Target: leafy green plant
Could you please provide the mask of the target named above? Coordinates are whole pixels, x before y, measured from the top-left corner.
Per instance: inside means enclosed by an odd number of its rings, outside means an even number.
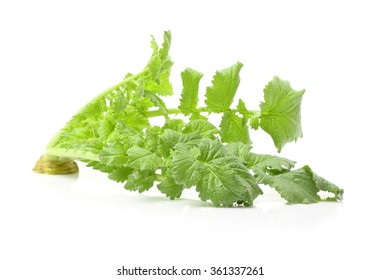
[[[203,74],[193,69],[187,68],[181,74],[183,87],[179,108],[167,108],[162,97],[173,95],[173,89],[169,79],[173,63],[169,55],[171,40],[171,32],[165,32],[161,48],[152,37],[151,45],[153,52],[145,68],[138,74],[129,74],[120,82],[97,96],[82,108],[58,133],[48,144],[44,154],[33,169],[39,173],[58,174],[73,173],[79,170],[73,160],[78,160],[97,170],[107,173],[109,178],[117,182],[122,182],[127,190],[142,192],[146,191],[156,184],[158,189],[170,199],[180,198],[183,190],[195,186],[201,200],[210,201],[216,206],[252,205],[255,198],[263,193],[258,184],[266,184],[272,187],[289,203],[313,203],[323,200],[319,195],[321,191],[330,193],[328,200],[333,201],[342,200],[343,190],[317,175],[307,166],[294,170],[295,162],[284,158],[251,152],[251,143],[249,128],[256,129],[261,128],[271,136],[278,152],[288,143],[302,137],[301,120],[301,103],[304,91],[293,90],[288,82],[275,77],[264,87],[264,100],[257,111],[247,109],[245,102],[240,99],[236,108],[231,108],[240,81],[239,74],[244,64],[239,62],[216,73],[205,94],[205,107],[198,107],[199,95],[199,84]],[[220,124],[216,126],[208,121],[208,114],[222,114]],[[163,127],[151,125],[150,118],[159,116],[166,118]]]

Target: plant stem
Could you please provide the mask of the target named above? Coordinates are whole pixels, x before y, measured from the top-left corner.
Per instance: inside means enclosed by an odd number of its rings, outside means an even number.
[[[163,116],[163,114],[161,110],[151,110],[146,113],[146,117],[150,118],[153,117]],[[171,108],[167,109],[168,114],[181,114],[181,112],[179,108]],[[210,113],[210,112],[207,108],[203,107],[199,107],[195,109],[195,112],[202,113]],[[261,111],[250,110],[246,110],[251,114],[259,114],[260,112]],[[230,110],[233,112],[237,112],[237,110]]]
[[[52,159],[59,158],[69,158],[74,160],[77,159],[82,160],[99,161],[99,156],[90,152],[72,149],[56,148],[47,148],[45,151],[45,157],[48,159],[54,158]]]

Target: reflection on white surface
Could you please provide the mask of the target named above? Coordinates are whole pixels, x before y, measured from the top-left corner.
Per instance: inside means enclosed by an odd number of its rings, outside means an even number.
[[[47,196],[66,209],[91,208],[102,209],[106,212],[111,211],[116,215],[133,214],[127,218],[134,221],[147,220],[152,223],[158,220],[167,226],[174,221],[183,228],[220,227],[236,228],[238,227],[257,232],[267,232],[271,233],[284,232],[292,233],[301,232],[307,232],[322,224],[337,218],[339,214],[338,209],[342,204],[327,202],[309,205],[286,205],[278,195],[270,189],[265,189],[265,194],[257,199],[253,207],[245,208],[216,208],[209,202],[203,202],[198,199],[194,189],[185,190],[182,198],[175,200],[170,200],[156,190],[152,190],[143,194],[132,193],[123,189],[122,185],[111,182],[106,177],[91,170],[86,170],[79,175],[55,176],[32,174],[34,182],[34,192],[38,191],[42,196]]]
[[[368,248],[376,250],[379,231],[375,225],[376,215],[368,199],[360,199],[349,194],[342,203],[322,203],[307,205],[287,205],[271,188],[263,188],[265,194],[256,199],[253,208],[214,208],[211,203],[200,201],[194,189],[184,191],[183,198],[171,201],[154,189],[141,195],[124,190],[122,185],[111,181],[102,173],[82,167],[79,175],[51,176],[31,173],[30,167],[19,179],[17,173],[7,173],[8,179],[3,180],[1,201],[0,205],[4,210],[0,221],[2,248],[7,254],[5,266],[11,271],[17,271],[18,264],[22,263],[27,275],[39,275],[43,270],[46,280],[57,271],[62,271],[62,279],[73,279],[73,273],[81,279],[111,279],[116,268],[122,265],[153,267],[159,265],[189,267],[244,265],[262,265],[268,271],[269,279],[282,279],[282,275],[294,275],[297,268],[297,279],[303,279],[317,268],[321,267],[320,273],[306,279],[323,279],[324,271],[336,271],[335,277],[348,266],[354,267],[359,261],[350,255],[364,256]],[[361,263],[369,266],[376,262],[374,258]],[[348,247],[352,255],[341,253]],[[358,276],[363,271],[358,269],[354,275]],[[63,266],[70,268],[64,271]]]

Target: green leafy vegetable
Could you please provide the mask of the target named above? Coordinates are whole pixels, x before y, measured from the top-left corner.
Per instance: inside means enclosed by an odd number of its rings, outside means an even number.
[[[157,185],[157,188],[164,194],[171,199],[179,198],[181,195],[184,188],[185,188],[184,185],[177,183],[176,181],[173,177],[170,171],[166,173],[166,175],[162,182]]]
[[[332,193],[333,197],[327,199],[333,201],[342,200],[343,191],[331,183],[320,177],[313,172],[309,166],[305,166],[302,168],[273,176],[265,175],[258,173],[258,177],[260,178],[260,182],[267,184],[276,189],[282,197],[288,201],[288,203],[301,203],[306,204],[315,203],[323,199],[317,194],[321,191],[326,191]]]
[[[199,85],[203,74],[193,69],[187,68],[181,74],[183,88],[178,108],[167,108],[163,98],[174,94],[170,78],[172,62],[169,53],[171,42],[171,32],[165,32],[161,48],[153,37],[151,42],[152,54],[145,68],[139,74],[127,74],[122,81],[98,95],[86,104],[50,141],[43,155],[34,168],[35,172],[53,174],[63,174],[79,172],[74,160],[82,161],[94,169],[108,174],[109,178],[124,185],[127,190],[145,192],[155,185],[161,192],[171,199],[179,198],[185,188],[195,187],[201,200],[210,201],[216,206],[252,205],[254,200],[263,193],[258,184],[266,184],[272,187],[289,203],[313,203],[321,201],[321,192],[328,193],[327,201],[337,201],[343,199],[343,190],[318,175],[307,166],[294,170],[295,162],[278,156],[253,153],[251,144],[255,142],[250,139],[249,127],[256,129],[261,128],[271,136],[279,153],[286,143],[302,138],[301,119],[301,103],[304,92],[292,89],[289,82],[274,77],[264,89],[264,99],[258,111],[250,110],[244,101],[240,99],[236,107],[232,106],[240,81],[239,75],[243,65],[239,62],[216,73],[210,86],[206,88],[205,101],[206,107],[198,107],[199,99]],[[162,127],[152,125],[151,118],[162,116],[166,122]],[[220,123],[214,124],[208,120],[208,115],[213,113],[222,115]]]
[[[183,86],[182,97],[180,103],[179,108],[183,114],[188,115],[192,113],[197,113],[196,109],[198,102],[198,98],[199,82],[203,75],[195,70],[187,68],[181,74]]]
[[[203,137],[208,138],[213,138],[214,135],[219,133],[218,129],[215,126],[209,122],[205,120],[191,120],[191,121],[187,123],[182,133],[197,132]]]
[[[142,170],[144,171],[139,170],[135,170],[129,175],[125,185],[125,189],[133,191],[143,192],[149,190],[153,185],[155,181],[155,176],[154,171],[150,170]]]
[[[261,116],[260,125],[263,130],[270,134],[279,152],[280,152],[284,145],[289,142],[296,140],[302,136],[301,121],[301,103],[304,92],[304,90],[298,91],[293,90],[288,81],[284,81],[275,76],[272,81],[268,83],[264,90],[264,102],[260,104],[261,112]]]
[[[210,199],[215,205],[231,206],[235,203],[240,204],[244,203],[250,205],[257,196],[262,193],[256,181],[240,159],[232,153],[229,152],[219,140],[202,139],[197,146],[183,144],[177,144],[173,157],[173,175],[176,182],[184,185],[187,187],[196,186],[202,200],[206,200]]]
[[[240,79],[239,75],[240,71],[243,66],[239,61],[237,63],[226,69],[216,72],[212,82],[213,85],[207,88],[206,93],[206,100],[205,102],[209,111],[217,113],[225,112],[229,110],[232,103],[238,87],[240,83]]]
[[[235,114],[235,113],[231,111],[226,111],[223,115],[220,126],[220,134],[222,141],[228,143],[235,142],[250,143],[250,139],[249,135],[248,126],[244,124],[243,119]]]
[[[161,167],[162,163],[162,159],[150,151],[139,147],[135,146],[127,150],[128,159],[128,163],[127,165],[133,168],[141,170],[156,170]]]

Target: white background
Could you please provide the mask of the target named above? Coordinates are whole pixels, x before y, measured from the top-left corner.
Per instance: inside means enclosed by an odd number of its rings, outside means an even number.
[[[208,269],[212,266],[263,266],[265,275],[263,279],[379,279],[378,261],[379,243],[379,129],[378,122],[380,58],[379,28],[380,24],[379,9],[375,1],[197,1],[138,1],[0,1],[0,156],[0,279],[159,279],[165,278],[116,276],[116,270],[122,266],[197,268]],[[306,89],[303,102],[302,117],[304,137],[295,144],[286,145],[281,155],[297,161],[299,165],[308,164],[318,173],[346,190],[343,203],[323,203],[312,205],[287,205],[274,193],[269,190],[257,200],[254,208],[222,209],[198,200],[193,190],[185,191],[183,199],[171,201],[154,191],[141,195],[130,193],[101,174],[82,166],[79,176],[45,176],[32,173],[31,169],[49,140],[80,107],[97,94],[121,80],[127,72],[137,73],[145,66],[150,54],[150,34],[160,41],[164,30],[171,30],[173,38],[171,55],[174,62],[172,79],[177,95],[167,100],[170,106],[177,106],[181,89],[180,72],[186,67],[192,67],[205,74],[201,84],[202,90],[209,84],[215,70],[227,67],[239,60],[244,63],[238,97],[243,98],[251,109],[258,109],[264,85],[275,75],[290,81],[295,89]],[[277,153],[270,138],[262,132],[252,132],[254,151],[260,153]],[[177,279],[227,279],[223,277],[200,276]],[[229,279],[248,279],[253,276],[235,277]]]

